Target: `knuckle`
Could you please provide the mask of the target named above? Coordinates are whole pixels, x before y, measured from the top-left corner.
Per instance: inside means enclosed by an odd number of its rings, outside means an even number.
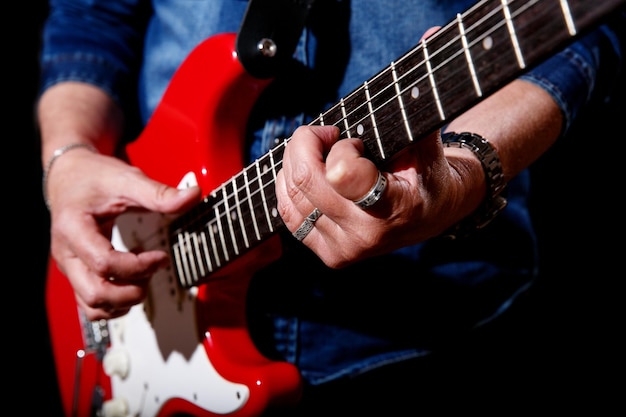
[[[293,167],[292,172],[292,180],[291,184],[288,184],[288,192],[292,198],[293,197],[303,191],[310,190],[311,186],[313,175],[312,171],[306,163],[300,163]]]
[[[108,278],[111,274],[111,270],[109,258],[107,255],[102,255],[94,255],[91,260],[90,264],[90,268],[97,276]]]
[[[82,291],[81,298],[83,302],[87,306],[92,309],[103,309],[109,305],[109,302],[105,300],[101,292],[97,290],[96,286],[92,285]]]

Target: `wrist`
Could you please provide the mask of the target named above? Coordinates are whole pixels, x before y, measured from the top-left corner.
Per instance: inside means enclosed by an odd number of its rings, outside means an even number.
[[[48,197],[47,189],[49,176],[52,168],[57,160],[66,153],[76,149],[85,149],[98,154],[98,150],[91,144],[87,143],[72,143],[60,147],[54,150],[50,158],[44,167],[43,171],[42,182],[42,190],[44,202],[47,208],[50,209],[50,205]]]
[[[444,232],[441,236],[452,239],[466,237],[488,225],[505,207],[507,202],[502,194],[506,187],[503,171],[499,157],[494,147],[484,138],[479,135],[467,132],[458,133],[452,132],[442,135],[442,142],[444,147],[466,149],[470,150],[479,161],[483,169],[485,189],[483,200],[474,212]]]

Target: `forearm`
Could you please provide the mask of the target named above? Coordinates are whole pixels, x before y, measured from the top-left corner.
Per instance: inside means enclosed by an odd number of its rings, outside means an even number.
[[[562,129],[562,113],[552,96],[536,85],[525,81],[516,80],[451,122],[446,128],[447,132],[468,132],[480,135],[485,138],[496,152],[501,164],[504,181],[500,179],[490,158],[488,171],[484,166],[478,155],[468,148],[448,147],[444,148],[444,152],[454,177],[460,185],[454,193],[453,203],[448,207],[456,207],[451,212],[459,229],[450,230],[445,234],[459,235],[490,220],[499,210],[505,202],[495,195],[501,191],[501,187],[522,171],[528,167],[548,149],[559,136]],[[466,224],[457,222],[467,218]]]
[[[556,140],[567,132],[578,114],[595,99],[601,102],[608,100],[612,92],[612,87],[620,76],[616,68],[622,67],[617,63],[621,60],[624,38],[616,31],[610,30],[623,26],[624,15],[616,15],[612,26],[607,26],[595,31],[544,63],[505,87],[450,123],[446,130],[459,132],[468,131],[485,137],[496,150],[502,165],[505,181],[509,181],[539,158]],[[463,209],[459,212],[467,212],[470,208],[475,209],[477,200],[484,200],[486,184],[482,168],[477,159],[468,149],[452,149],[446,148],[447,159],[463,179]]]
[[[88,143],[93,145],[103,154],[113,154],[115,150],[122,132],[123,116],[119,108],[110,97],[99,88],[85,83],[75,82],[64,82],[51,87],[43,93],[38,103],[37,113],[42,143],[42,161],[45,165],[50,159],[55,150],[72,143]]]
[[[496,150],[500,158],[504,172],[505,180],[508,181],[526,168],[551,146],[558,137],[562,128],[562,115],[560,109],[550,95],[538,86],[528,82],[518,80],[511,83],[450,123],[446,130],[459,132],[467,131],[481,135],[489,141]]]

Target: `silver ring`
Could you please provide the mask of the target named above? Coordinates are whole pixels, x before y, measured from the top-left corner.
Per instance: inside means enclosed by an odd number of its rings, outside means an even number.
[[[300,227],[292,234],[298,241],[302,241],[310,232],[313,228],[315,223],[323,213],[316,207],[304,220]]]
[[[381,197],[385,189],[387,184],[387,180],[385,176],[378,170],[378,176],[376,182],[366,195],[354,202],[356,205],[362,209],[368,208],[374,205]]]

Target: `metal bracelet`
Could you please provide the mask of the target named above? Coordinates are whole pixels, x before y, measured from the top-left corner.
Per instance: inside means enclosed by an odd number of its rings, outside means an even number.
[[[83,148],[87,149],[95,153],[99,152],[92,144],[84,143],[74,143],[63,146],[59,148],[54,151],[43,172],[42,181],[42,189],[44,202],[47,208],[50,209],[49,202],[47,196],[47,183],[49,175],[50,170],[54,163],[58,158],[72,149]]]
[[[441,136],[444,147],[468,148],[477,156],[484,170],[487,191],[485,199],[475,212],[444,232],[443,236],[452,239],[469,236],[475,231],[483,228],[493,220],[507,205],[507,199],[501,195],[506,188],[506,184],[500,160],[494,147],[484,138],[478,134],[467,132],[456,133],[451,132]]]

